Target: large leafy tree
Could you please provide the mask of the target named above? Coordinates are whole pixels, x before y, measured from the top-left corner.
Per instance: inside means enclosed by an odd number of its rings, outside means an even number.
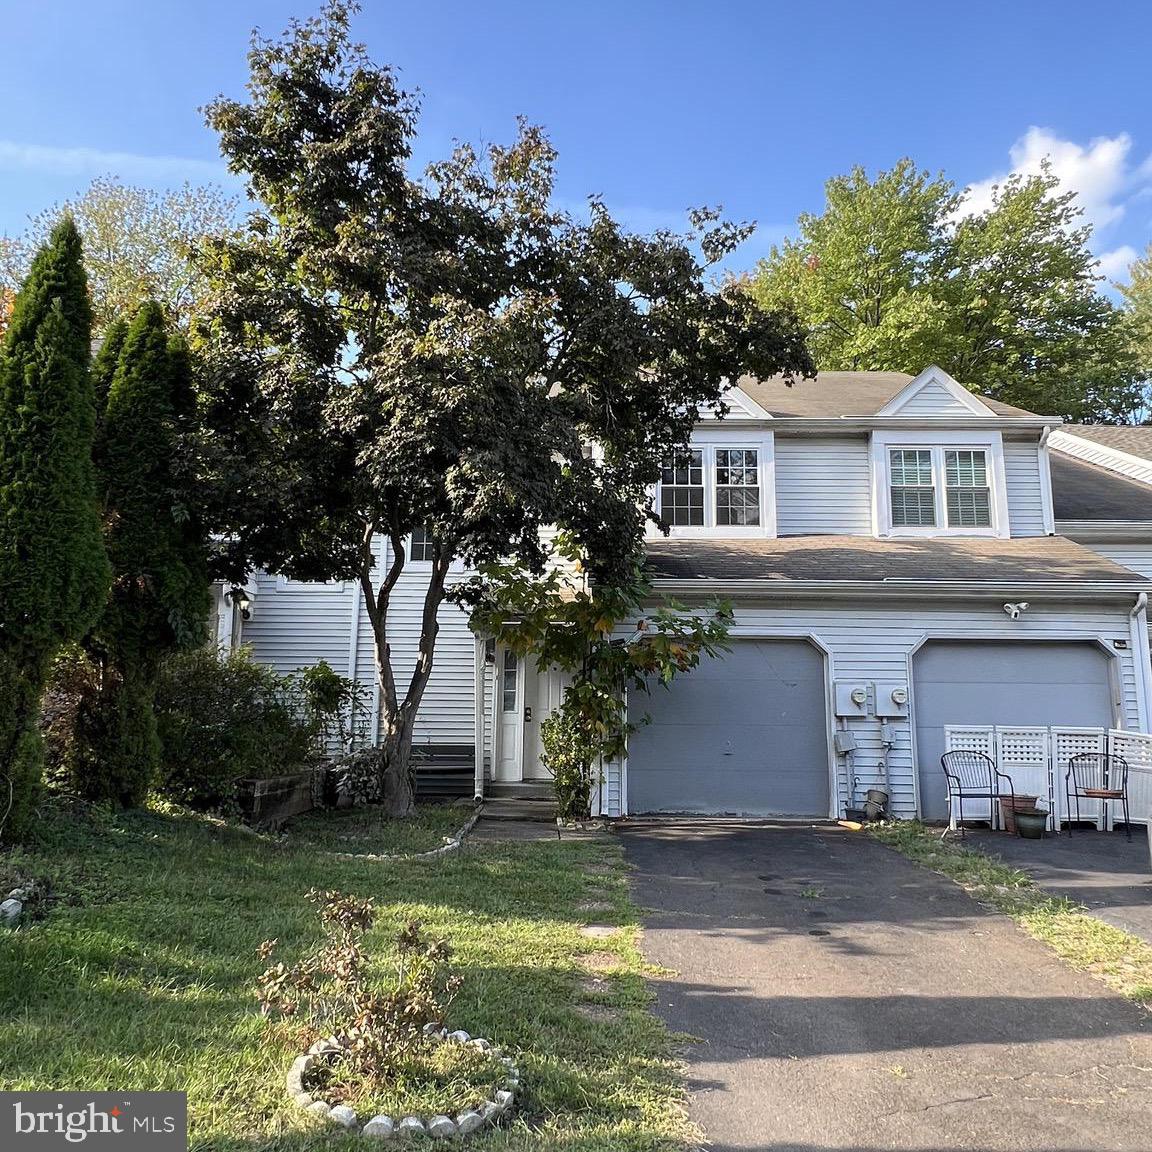
[[[970,387],[1013,404],[1078,420],[1127,420],[1143,406],[1142,369],[1119,310],[1097,290],[1100,279],[1073,193],[1061,193],[1051,172],[1032,177],[1012,176],[994,190],[989,207],[972,212],[948,180],[922,171],[907,160],[871,179],[861,167],[827,182],[825,212],[800,216],[798,237],[775,248],[753,278],[754,291],[764,305],[793,307],[810,329],[813,354],[820,368],[919,371],[934,361]]]
[[[13,293],[27,273],[32,256],[62,215],[72,215],[84,240],[95,335],[100,336],[118,317],[129,316],[147,299],[161,302],[169,315],[186,323],[195,315],[203,299],[204,283],[191,254],[205,237],[219,234],[235,226],[237,201],[218,187],[186,185],[165,192],[126,184],[111,176],[97,178],[77,197],[32,216],[23,235],[0,238],[0,313],[5,295]]]
[[[180,464],[193,437],[195,405],[188,353],[182,336],[171,332],[162,306],[154,301],[141,306],[130,325],[113,325],[93,375],[107,377],[110,358],[115,356],[95,452],[112,583],[108,605],[85,645],[99,669],[99,693],[84,705],[74,773],[79,790],[90,798],[130,806],[142,802],[160,770],[160,750],[153,704],[161,660],[168,653],[204,643],[209,606],[206,539],[196,502],[189,499]]]
[[[353,578],[360,583],[374,635],[381,700],[383,797],[394,814],[412,811],[413,785],[409,757],[412,729],[435,658],[437,620],[453,559],[479,566],[507,557],[532,572],[546,564],[541,528],[561,524],[579,541],[591,578],[608,583],[631,570],[660,461],[684,445],[700,405],[721,407],[724,381],[743,372],[807,371],[810,367],[796,324],[762,308],[740,287],[710,290],[707,274],[747,233],[707,211],[695,214],[689,235],[624,233],[598,200],[579,218],[552,208],[554,151],[541,131],[523,123],[515,143],[479,154],[465,145],[418,177],[408,171],[418,109],[387,68],[374,64],[349,33],[350,4],[333,1],[318,18],[293,25],[280,41],[253,40],[248,102],[218,99],[207,112],[232,169],[246,174],[256,210],[243,235],[208,246],[217,295],[202,337],[212,365],[204,384],[217,425],[215,467],[230,498],[219,517],[234,575],[257,563],[302,579]],[[398,683],[389,648],[388,613],[407,560],[406,539],[419,528],[433,540],[416,665],[407,684]],[[387,540],[387,564],[375,574],[376,540]]]
[[[1129,269],[1129,283],[1121,287],[1127,307],[1127,319],[1132,341],[1147,375],[1152,377],[1152,244],[1150,244],[1144,256],[1133,262]]]
[[[12,792],[0,791],[0,825],[11,802],[3,832],[14,837],[26,829],[39,780],[39,741],[36,724],[40,699],[51,659],[63,643],[80,638],[98,616],[107,595],[109,577],[91,466],[96,411],[89,372],[91,321],[80,235],[68,216],[59,222],[33,261],[28,277],[17,296],[0,355],[0,770]]]

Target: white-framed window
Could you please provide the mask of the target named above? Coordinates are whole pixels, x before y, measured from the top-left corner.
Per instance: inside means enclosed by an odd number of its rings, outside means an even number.
[[[932,450],[920,448],[894,448],[889,450],[889,490],[891,521],[893,527],[932,527],[936,525],[935,483]]]
[[[982,449],[946,449],[944,453],[945,461],[945,487],[947,523],[951,528],[992,527],[991,495],[987,452]]]
[[[680,458],[665,463],[654,493],[656,509],[674,536],[722,538],[772,536],[775,531],[775,510],[773,506],[773,454],[771,433],[739,439],[716,431],[696,439]]]
[[[345,590],[346,582],[342,580],[312,581],[304,581],[290,578],[282,574],[276,574],[276,591],[299,592],[328,592],[341,593]]]
[[[1002,446],[998,434],[975,436],[963,433],[938,433],[930,443],[910,433],[874,433],[874,464],[876,479],[876,529],[883,535],[939,535],[943,534],[1009,536],[1009,525]]]
[[[760,508],[759,455],[757,449],[743,448],[716,448],[715,453],[716,483],[716,497],[715,521],[718,526],[755,526],[761,524]]]
[[[699,449],[691,449],[682,457],[665,465],[662,470],[659,496],[661,517],[671,526],[705,526],[705,514],[704,453]]]
[[[433,560],[435,547],[433,539],[425,529],[415,529],[411,535],[409,549],[409,559],[415,562],[429,562]]]
[[[501,684],[501,709],[503,713],[515,713],[518,709],[518,690],[519,664],[518,657],[512,649],[504,648]]]

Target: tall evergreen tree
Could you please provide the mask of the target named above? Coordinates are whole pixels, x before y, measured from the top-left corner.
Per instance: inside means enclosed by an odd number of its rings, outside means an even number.
[[[169,335],[163,307],[157,302],[147,302],[126,329],[110,328],[108,339],[120,343],[96,448],[99,487],[103,499],[107,549],[114,578],[107,608],[87,644],[102,670],[100,695],[83,718],[80,761],[73,767],[79,788],[90,797],[129,806],[142,802],[158,770],[160,753],[153,707],[156,680],[163,655],[179,648],[204,643],[209,605],[209,587],[204,534],[191,502],[180,490],[178,463],[182,454],[183,424],[191,415],[192,394],[189,361],[182,337]]]
[[[28,277],[17,296],[0,355],[0,768],[10,788],[10,804],[0,781],[0,814],[5,838],[19,837],[27,828],[40,778],[40,748],[37,725],[40,698],[50,661],[62,643],[81,637],[103,609],[109,578],[91,466],[96,407],[89,373],[91,321],[80,237],[71,218],[61,220],[34,260]]]

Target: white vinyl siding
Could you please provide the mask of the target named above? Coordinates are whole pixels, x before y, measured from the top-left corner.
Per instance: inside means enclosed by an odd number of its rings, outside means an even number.
[[[949,416],[968,418],[972,417],[972,410],[950,393],[944,385],[936,381],[932,381],[921,388],[898,408],[900,417],[919,416],[934,418]]]
[[[909,680],[912,649],[924,638],[983,640],[1020,640],[1020,625],[1011,621],[995,603],[918,605],[911,601],[880,605],[859,602],[832,606],[807,601],[786,605],[757,602],[736,604],[733,636],[810,637],[828,649],[828,678],[856,682],[891,681],[909,685],[915,715],[914,689]],[[1046,605],[1029,613],[1029,637],[1038,640],[1102,640],[1115,662],[1119,692],[1119,718],[1124,728],[1139,727],[1133,650],[1128,645],[1130,638],[1127,605]],[[907,818],[915,814],[917,786],[911,727],[906,717],[895,721],[897,743],[890,753],[888,774],[894,812]],[[847,720],[856,741],[855,770],[862,780],[877,780],[883,753],[879,726],[874,717]],[[603,803],[621,795],[620,780],[605,778],[600,793]],[[838,772],[839,801],[845,803],[843,763]],[[607,765],[606,772],[620,776],[620,765]],[[1114,649],[1113,640],[1124,641],[1125,649]],[[606,815],[620,814],[617,809],[604,811]]]
[[[1152,578],[1152,541],[1147,543],[1133,542],[1093,542],[1083,544],[1093,551],[1146,577]]]
[[[1045,490],[1041,477],[1041,460],[1039,446],[1036,441],[1005,440],[1003,446],[1011,536],[1018,537],[1045,535]]]
[[[817,534],[834,535],[872,535],[872,522],[868,441],[864,438],[814,439],[777,436],[775,465],[777,510],[777,531],[780,536]]]

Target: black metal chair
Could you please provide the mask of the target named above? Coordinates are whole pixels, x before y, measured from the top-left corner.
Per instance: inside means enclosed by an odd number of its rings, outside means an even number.
[[[999,810],[998,801],[1001,796],[1010,796],[1015,808],[1015,794],[1011,777],[998,771],[994,761],[985,754],[968,750],[956,750],[944,754],[941,758],[941,764],[947,783],[950,824],[952,817],[954,799],[958,802],[959,815],[958,826],[964,836],[964,820],[963,805],[965,798],[972,800],[988,800],[990,807],[990,825],[995,829],[999,823]],[[1000,781],[1007,781],[1007,791],[1001,790]],[[951,829],[950,825],[941,836],[942,841]]]
[[[1128,781],[1129,765],[1123,757],[1105,752],[1080,753],[1070,758],[1066,781],[1066,806],[1065,813],[1069,823],[1069,834],[1072,830],[1074,807],[1076,823],[1081,819],[1080,798],[1101,802],[1101,830],[1106,832],[1108,821],[1108,801],[1121,801],[1127,839],[1132,840],[1128,800]]]

